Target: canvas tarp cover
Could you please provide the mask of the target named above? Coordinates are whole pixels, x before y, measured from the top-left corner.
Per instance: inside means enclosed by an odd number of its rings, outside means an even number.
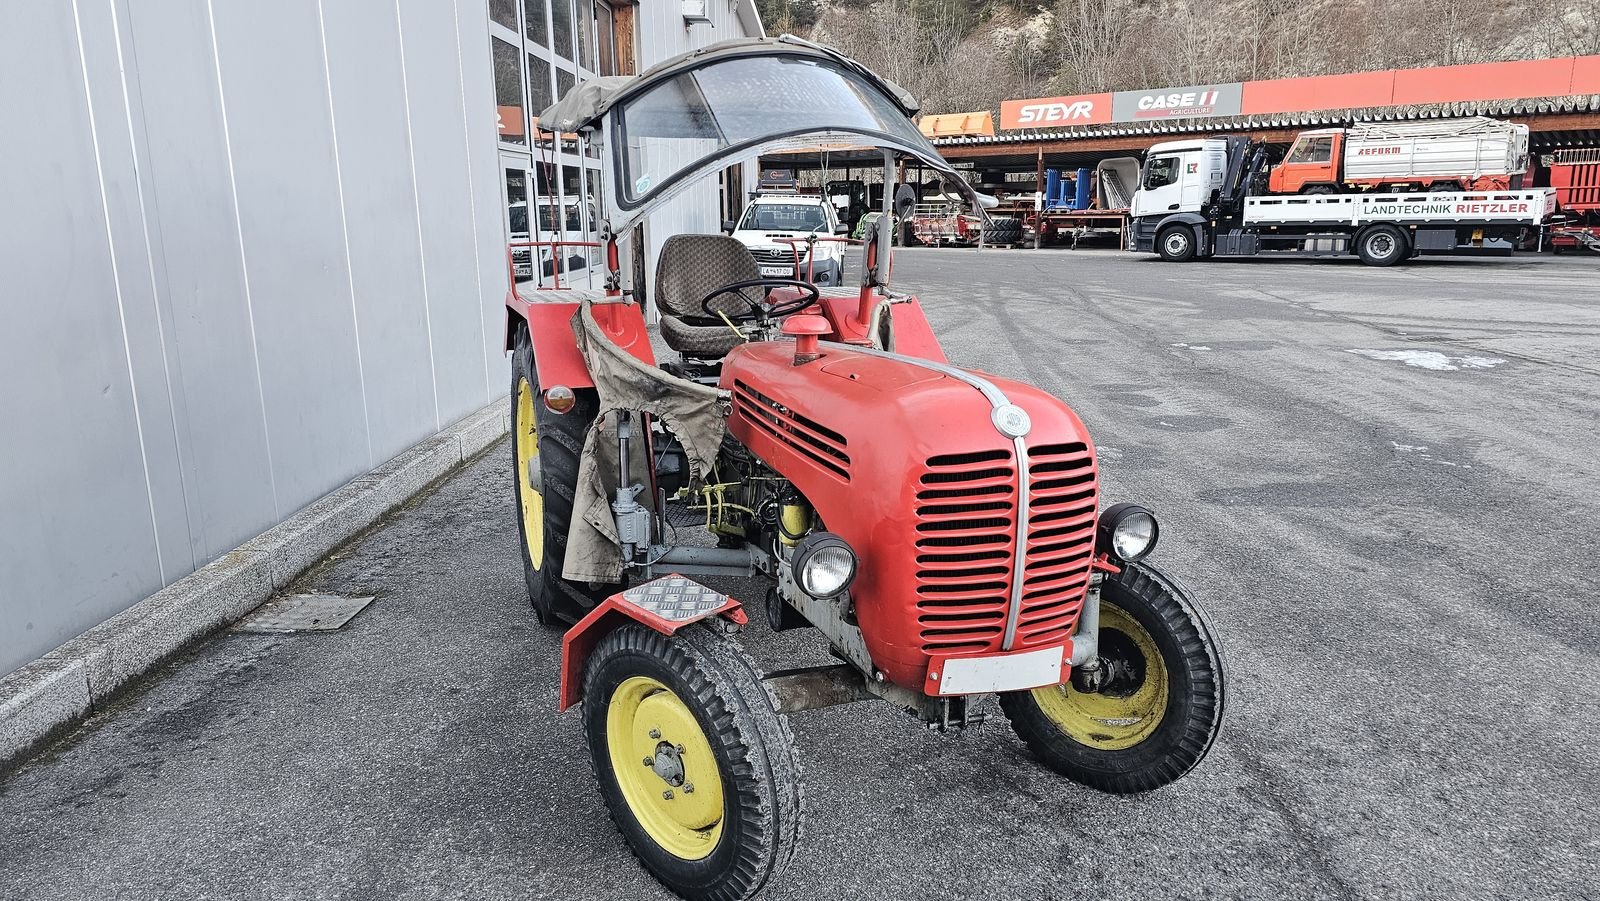
[[[719,389],[682,379],[639,360],[612,342],[594,319],[590,298],[574,314],[573,329],[599,395],[600,413],[586,439],[581,457],[563,574],[568,580],[611,583],[619,582],[625,568],[611,507],[617,486],[619,454],[616,410],[650,414],[661,421],[681,443],[689,464],[692,483],[700,484],[711,471],[726,430],[727,394]],[[630,442],[630,473],[634,481],[648,485],[651,462],[645,452],[638,415],[634,415],[634,440]],[[639,503],[652,508],[656,505],[647,490],[639,496]]]

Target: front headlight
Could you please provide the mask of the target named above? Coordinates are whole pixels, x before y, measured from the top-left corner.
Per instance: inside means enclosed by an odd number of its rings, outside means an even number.
[[[1155,548],[1159,533],[1159,526],[1153,514],[1147,509],[1133,503],[1121,503],[1109,507],[1102,513],[1098,528],[1098,545],[1100,550],[1121,561],[1132,563],[1144,558]]]
[[[791,563],[794,580],[806,594],[818,599],[836,596],[848,588],[856,574],[857,559],[853,551],[842,538],[830,532],[817,532],[807,537],[796,547]]]

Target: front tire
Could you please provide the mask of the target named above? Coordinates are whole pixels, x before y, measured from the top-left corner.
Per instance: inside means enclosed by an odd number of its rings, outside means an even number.
[[[1184,776],[1204,759],[1219,732],[1224,708],[1224,681],[1221,651],[1203,611],[1177,583],[1147,564],[1124,564],[1121,573],[1106,576],[1101,587],[1100,656],[1112,667],[1106,684],[1097,692],[1080,692],[1072,683],[1001,695],[1001,706],[1024,743],[1052,770],[1084,785],[1110,793],[1125,794],[1151,791]]]
[[[587,433],[598,415],[599,401],[594,389],[578,389],[573,409],[558,415],[544,405],[527,329],[525,325],[517,330],[512,359],[511,424],[514,487],[520,546],[530,604],[540,622],[554,628],[577,620],[589,609],[614,591],[616,587],[566,581],[562,574],[577,485],[579,460]]]
[[[670,637],[631,623],[606,635],[597,645],[585,671],[583,717],[594,772],[611,817],[644,867],[672,891],[693,901],[739,901],[750,897],[787,868],[797,844],[802,814],[801,771],[786,719],[777,713],[751,662],[737,646],[703,625],[693,625]]]
[[[1166,227],[1156,238],[1157,251],[1162,259],[1169,262],[1184,262],[1194,259],[1196,252],[1196,242],[1194,229],[1184,225]]]

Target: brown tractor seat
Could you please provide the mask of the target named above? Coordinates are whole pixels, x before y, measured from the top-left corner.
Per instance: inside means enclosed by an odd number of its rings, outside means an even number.
[[[661,314],[661,335],[668,345],[683,356],[701,359],[720,359],[743,340],[721,320],[708,320],[700,303],[706,296],[724,285],[761,278],[758,266],[745,245],[728,235],[673,235],[667,239],[661,250],[656,273],[655,298]],[[731,314],[748,312],[749,307],[733,292],[714,299],[710,308]],[[753,303],[762,301],[762,288],[751,288],[743,292]]]

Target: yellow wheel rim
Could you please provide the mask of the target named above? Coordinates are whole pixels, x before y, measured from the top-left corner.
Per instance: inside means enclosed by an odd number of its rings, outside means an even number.
[[[1115,751],[1133,747],[1148,738],[1160,724],[1166,711],[1168,699],[1168,674],[1163,660],[1150,633],[1124,610],[1102,601],[1100,616],[1101,646],[1103,651],[1114,644],[1125,650],[1131,647],[1143,661],[1133,661],[1143,668],[1143,678],[1132,692],[1083,693],[1075,689],[1070,682],[1033,690],[1032,695],[1041,710],[1066,736],[1083,745],[1100,750]]]
[[[611,765],[623,796],[637,821],[655,843],[677,858],[697,861],[709,855],[717,846],[724,822],[724,799],[720,773],[708,739],[690,709],[669,688],[651,677],[635,676],[624,680],[612,694],[607,715],[607,742]]]
[[[516,478],[520,480],[521,522],[531,564],[536,570],[542,567],[544,547],[544,527],[542,494],[531,482],[531,468],[538,456],[538,437],[535,411],[536,391],[525,377],[518,380],[516,394],[516,430],[515,439]]]

